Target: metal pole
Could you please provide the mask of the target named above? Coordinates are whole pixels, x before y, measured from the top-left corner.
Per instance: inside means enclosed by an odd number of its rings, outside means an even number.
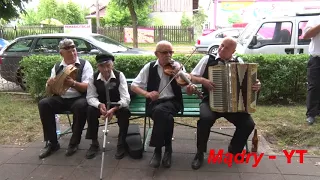
[[[100,12],[99,4],[99,0],[96,0],[96,32],[97,34],[100,26],[99,20],[100,22],[100,17],[99,10]]]

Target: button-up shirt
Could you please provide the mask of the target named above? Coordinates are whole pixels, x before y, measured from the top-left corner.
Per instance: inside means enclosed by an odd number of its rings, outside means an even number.
[[[123,73],[121,72],[120,71],[119,78],[120,82],[119,87],[120,100],[117,102],[115,102],[120,104],[119,108],[126,107],[128,107],[131,99],[128,91],[128,88],[126,79]],[[101,103],[98,99],[97,89],[96,88],[94,84],[94,76],[90,77],[87,92],[87,96],[86,96],[88,104],[97,108]],[[103,77],[101,73],[98,74],[97,79],[97,80],[101,80],[104,82],[109,83],[111,78],[116,78],[112,70],[109,79],[107,80]]]
[[[205,71],[205,69],[207,65],[209,59],[209,55],[207,55],[203,57],[198,63],[191,73],[192,75],[199,76],[203,76],[203,74]],[[238,58],[239,63],[244,63],[242,59],[240,58]],[[225,60],[225,64],[226,63],[230,62],[230,60]],[[216,59],[220,58],[219,57],[218,53],[216,56]]]
[[[315,37],[311,38],[311,41],[309,45],[309,54],[313,56],[320,56],[320,33],[318,33]],[[304,30],[304,34],[305,33],[310,29],[320,24],[320,16],[315,16],[317,17],[313,17],[313,19],[309,20]]]
[[[91,65],[87,60],[83,68],[82,74],[81,83],[87,83],[89,82],[89,78],[93,75],[93,69]],[[62,94],[61,97],[63,98],[73,98],[81,96],[81,93],[74,88],[70,87],[63,96]],[[51,71],[51,78],[55,77],[56,75],[55,66],[54,66]],[[63,59],[59,66],[63,66],[63,71],[66,68],[67,64],[66,64]],[[80,64],[80,61],[77,57],[75,64]]]
[[[144,66],[138,75],[133,81],[131,85],[133,86],[137,86],[143,89],[145,89],[146,88],[148,83],[149,73],[150,62]],[[170,80],[170,76],[166,76],[168,75],[164,74],[164,71],[162,67],[159,63],[159,61],[158,59],[154,65],[154,67],[157,66],[157,68],[158,74],[160,78],[160,82],[158,90],[159,94],[161,90],[168,84]],[[164,89],[162,93],[159,95],[159,99],[170,98],[174,97],[174,94],[172,89],[171,84],[169,84],[166,89]]]

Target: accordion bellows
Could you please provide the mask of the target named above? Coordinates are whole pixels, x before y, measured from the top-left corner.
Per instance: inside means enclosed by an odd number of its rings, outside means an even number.
[[[252,86],[256,81],[257,77],[257,73],[258,63],[228,63],[224,65],[209,66],[208,73],[209,80],[215,84],[215,90],[209,92],[209,101],[211,110],[217,112],[243,112],[252,113],[256,111],[257,92],[252,91]]]
[[[55,82],[48,88],[46,89],[48,90],[47,93],[49,95],[54,95],[52,94],[60,95],[60,96],[65,94],[66,92],[70,87],[64,83],[66,78],[69,76],[73,79],[74,79],[75,81],[78,70],[74,65],[68,65],[55,77]]]

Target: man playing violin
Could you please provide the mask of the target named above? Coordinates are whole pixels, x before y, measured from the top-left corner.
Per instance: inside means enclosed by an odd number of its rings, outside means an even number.
[[[131,90],[136,93],[146,97],[147,104],[146,114],[154,120],[152,135],[150,142],[150,147],[155,147],[153,156],[150,162],[150,166],[154,168],[159,168],[162,155],[162,147],[165,146],[165,151],[162,160],[162,165],[167,168],[171,167],[172,145],[172,138],[174,126],[174,117],[183,107],[182,93],[181,88],[177,83],[176,78],[171,81],[172,77],[164,72],[164,67],[173,62],[171,58],[174,52],[171,43],[167,41],[161,41],[157,43],[155,54],[158,60],[147,63],[142,69],[131,85]]]
[[[50,87],[55,83],[56,79],[55,77],[61,72],[69,65],[75,65],[78,70],[77,76],[75,80],[70,77],[66,77],[64,84],[67,84],[69,88],[64,95],[54,95],[50,97],[47,97],[39,101],[38,105],[41,122],[43,126],[44,139],[49,142],[45,148],[39,156],[39,158],[43,158],[47,157],[53,153],[60,149],[60,145],[57,139],[55,118],[55,114],[61,113],[63,111],[70,110],[73,114],[72,136],[71,137],[66,154],[66,156],[70,156],[74,154],[77,150],[81,139],[82,131],[85,125],[86,121],[86,111],[88,105],[86,99],[86,93],[89,80],[93,73],[93,69],[89,61],[85,60],[79,59],[77,55],[77,51],[73,40],[69,39],[65,39],[59,42],[60,55],[64,58],[61,62],[59,62],[52,68],[51,73],[51,77],[47,80],[46,88],[50,89]]]
[[[209,95],[208,91],[214,91],[216,85],[208,79],[208,67],[216,65],[220,63],[226,63],[234,61],[232,58],[234,53],[236,49],[237,43],[234,39],[226,37],[222,42],[218,49],[217,56],[209,55],[204,56],[199,62],[196,66],[191,73],[192,75],[192,82],[196,84],[202,84],[203,88],[202,90],[204,98],[202,100],[200,104],[200,118],[197,123],[197,152],[192,162],[192,168],[196,170],[200,168],[203,163],[204,158],[204,154],[207,150],[207,142],[210,134],[210,130],[213,125],[218,118],[223,117],[236,126],[236,130],[230,143],[228,147],[228,152],[234,154],[241,153],[244,147],[249,136],[252,132],[255,126],[255,124],[250,114],[237,112],[238,113],[222,113],[211,111],[209,104]],[[257,82],[251,87],[255,91],[259,91],[261,86],[258,79]],[[191,95],[194,91],[194,88],[189,85],[186,92]],[[239,63],[242,63],[239,59]]]

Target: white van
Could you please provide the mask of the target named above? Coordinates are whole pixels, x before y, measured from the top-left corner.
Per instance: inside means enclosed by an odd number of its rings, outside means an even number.
[[[310,41],[310,39],[307,40],[303,39],[303,31],[308,21],[309,20],[317,15],[320,15],[320,13],[316,13],[310,14],[297,14],[294,16],[286,16],[275,18],[266,18],[249,23],[243,31],[241,35],[237,39],[238,43],[236,53],[241,54],[299,54],[308,53],[308,48]]]

